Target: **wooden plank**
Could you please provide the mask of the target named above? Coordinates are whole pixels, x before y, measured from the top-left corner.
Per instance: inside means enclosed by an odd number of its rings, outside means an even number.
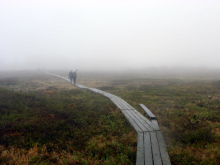
[[[136,124],[137,122],[137,124],[141,129],[143,131],[150,131],[145,127],[147,126],[142,125],[144,124],[140,122],[139,118],[136,117],[132,112],[132,110],[126,110],[126,111],[129,115],[134,121]]]
[[[121,110],[122,112],[130,123],[134,128],[137,132],[141,132],[146,131],[146,129],[143,125],[142,126],[140,122],[138,122],[138,120],[131,114],[130,113],[128,110],[124,110],[123,104],[122,106],[120,103],[119,101],[118,103],[118,100],[114,98],[115,99],[111,99]]]
[[[76,84],[75,85],[81,89],[86,89],[88,88],[82,85]]]
[[[103,92],[99,90],[95,90],[97,93],[102,94],[103,94]]]
[[[123,107],[119,104],[121,103],[117,103],[119,102],[114,98],[109,99],[120,109],[123,110]]]
[[[99,93],[103,95],[104,91],[100,90],[98,90]]]
[[[94,88],[90,88],[91,90],[97,93],[102,94],[103,92],[99,90]]]
[[[120,98],[116,98],[116,99],[121,106],[122,106],[124,110],[130,110],[130,108],[123,104],[120,100]]]
[[[143,104],[139,104],[142,108],[148,115],[150,118],[151,119],[157,119],[155,115]]]
[[[96,93],[100,94],[104,93],[103,92],[97,89],[93,88],[88,88],[88,90],[89,90]]]
[[[129,113],[130,115],[133,119],[139,126],[144,131],[154,131],[154,128],[150,126],[153,124],[149,121],[148,123],[146,122],[142,122],[144,121],[140,119],[142,118],[138,117],[142,114],[139,114],[139,116],[135,113],[132,111],[128,111],[128,115]],[[130,107],[125,104],[125,101],[122,101],[122,99],[117,99],[119,102],[120,100],[121,106],[125,106],[123,108],[127,110],[129,110]],[[146,117],[145,120],[148,120]]]
[[[104,96],[110,97],[112,96],[108,93],[106,92],[102,94],[106,95]]]
[[[130,115],[127,110],[122,110],[121,112],[123,113],[130,123],[135,129],[136,130],[138,131],[136,132],[143,132],[143,130],[141,128],[136,122],[133,118],[134,117]]]
[[[103,94],[103,95],[110,98],[113,98],[118,97],[114,95],[106,92],[104,93]]]
[[[119,98],[121,97],[117,98],[119,102],[120,102],[126,106],[128,106],[125,101],[121,98]]]
[[[139,115],[141,120],[142,118],[141,122],[144,121],[145,121],[144,126],[146,124],[150,126],[147,126],[147,128],[149,131],[160,130],[159,126],[158,128],[158,123],[157,126],[155,126],[146,118],[140,113],[131,106],[126,102],[124,100],[120,99],[118,99],[122,105],[126,106],[123,108],[126,109],[130,109],[130,108],[135,110],[135,111],[138,115],[138,117]],[[150,128],[151,127],[153,128]]]
[[[152,151],[151,140],[150,136],[150,132],[144,132],[144,151],[145,155],[144,153],[145,160],[145,164],[149,165],[153,165]]]
[[[160,152],[157,139],[157,135],[156,132],[150,132],[151,140],[152,147],[153,159],[155,165],[162,165],[162,163],[161,159]]]
[[[144,155],[144,137],[143,133],[138,133],[137,147],[136,162],[137,165],[144,165],[145,164]]]
[[[132,118],[127,112],[127,110],[122,110],[122,112],[125,116],[126,118],[132,126],[137,133],[139,132],[143,132],[143,131],[139,126]]]
[[[119,102],[115,97],[114,99],[117,103],[119,106],[120,104],[121,110],[125,110],[126,108],[120,103],[122,102]]]
[[[98,93],[94,91],[93,88],[87,88],[87,90],[89,90],[91,92],[96,93],[94,94]]]
[[[135,113],[139,115],[141,119],[153,128],[155,129],[153,130],[160,130],[159,126],[154,124],[145,117],[139,112],[136,110],[134,110]]]
[[[125,105],[123,106],[127,108],[125,109],[135,109],[127,103],[127,102],[120,98],[118,98],[118,101],[120,101],[122,105]]]
[[[163,135],[161,131],[156,131],[157,135],[158,143],[159,143],[159,147],[160,151],[163,164],[164,165],[171,165],[171,164],[167,150]]]
[[[123,106],[125,110],[133,110],[128,106],[127,106],[121,102],[119,101],[122,106]]]
[[[126,103],[123,99],[119,98],[117,98],[118,102],[120,102],[120,103],[124,108],[126,110],[132,110],[133,108],[132,107],[127,105],[128,104],[124,104]]]
[[[102,94],[107,97],[112,98],[112,97],[109,93],[105,92]]]
[[[109,97],[119,97],[110,93],[108,93]]]
[[[88,88],[88,90],[95,92],[93,88]]]
[[[132,121],[131,117],[130,120],[128,114],[125,114],[127,113],[122,111],[122,113],[123,113],[125,118],[127,122],[131,127],[132,130],[137,134],[143,132],[138,126],[137,124],[136,126],[136,123]]]
[[[125,101],[123,99],[124,104],[128,106],[129,107],[131,108],[129,109],[136,109],[133,107]]]
[[[151,121],[154,125],[158,126],[159,129],[159,126],[157,120],[152,119]]]
[[[144,127],[143,130],[148,131],[155,131],[153,127],[152,127],[140,118],[140,116],[139,116],[132,110],[130,110],[131,115],[135,117],[133,118],[137,118],[135,119],[139,121],[137,122],[141,124],[139,125],[142,125]]]

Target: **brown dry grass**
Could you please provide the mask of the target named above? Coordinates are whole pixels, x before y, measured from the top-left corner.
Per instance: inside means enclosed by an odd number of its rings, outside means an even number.
[[[67,152],[63,150],[63,151],[58,153],[56,152],[47,152],[47,150],[46,146],[40,147],[38,147],[37,145],[32,148],[28,150],[11,147],[10,149],[5,149],[4,146],[0,146],[0,150],[1,154],[0,157],[8,162],[7,165],[24,165],[33,164],[30,162],[34,161],[39,160],[39,164],[41,162],[42,164],[45,160],[46,165],[47,163],[48,165],[47,161],[49,160],[52,162],[56,162],[55,164],[59,165],[64,164],[81,164],[81,163],[84,159],[83,160],[82,156],[77,156],[81,154],[77,151],[73,154]],[[2,164],[2,165],[6,165],[6,164]]]

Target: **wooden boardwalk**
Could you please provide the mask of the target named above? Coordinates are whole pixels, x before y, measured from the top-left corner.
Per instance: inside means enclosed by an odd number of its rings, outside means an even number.
[[[149,120],[140,113],[133,107],[130,105],[125,101],[119,97],[110,93],[97,89],[93,88],[89,88],[85,86],[77,84],[74,85],[82,89],[88,90],[95,93],[101,94],[108,98],[119,108],[138,136],[137,143],[137,151],[136,164],[139,165],[171,165],[171,163],[168,155],[164,138],[160,129],[157,122],[157,118],[155,116],[147,107],[142,104],[140,104],[140,105],[148,115],[150,119],[151,120]],[[65,80],[70,83],[70,79],[46,72],[48,74],[56,76],[61,78]]]

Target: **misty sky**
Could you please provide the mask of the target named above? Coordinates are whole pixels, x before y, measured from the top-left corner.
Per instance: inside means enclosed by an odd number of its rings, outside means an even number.
[[[0,70],[17,69],[32,69],[43,68],[52,69],[107,70],[155,67],[195,67],[220,68],[220,0],[214,0],[135,0],[40,0],[0,0]]]

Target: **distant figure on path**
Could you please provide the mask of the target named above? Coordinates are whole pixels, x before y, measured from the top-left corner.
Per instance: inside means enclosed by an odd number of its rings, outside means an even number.
[[[74,70],[73,75],[74,84],[76,84],[77,73],[75,72],[78,70]]]
[[[69,77],[71,84],[73,79],[73,74],[72,69],[69,73]]]

